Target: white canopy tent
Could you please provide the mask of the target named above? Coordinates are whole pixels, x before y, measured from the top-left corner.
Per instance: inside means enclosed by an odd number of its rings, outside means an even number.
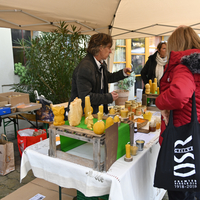
[[[200,14],[199,10],[200,0],[194,0],[190,1],[186,0],[137,0],[65,0],[36,0],[32,1],[16,0],[0,0],[0,27],[5,27],[17,29],[44,31],[49,31],[53,29],[58,25],[59,21],[65,21],[70,24],[73,24],[81,28],[81,32],[84,34],[93,34],[99,32],[103,32],[107,33],[110,32],[114,39],[137,38],[141,37],[160,36],[170,35],[173,30],[178,26],[183,24],[190,26],[200,33],[200,20],[199,22]]]
[[[83,34],[89,34],[91,35],[100,32],[108,33],[112,35],[114,39],[124,39],[145,37],[170,35],[177,26],[185,24],[192,27],[198,33],[200,33],[200,14],[199,10],[200,0],[150,0],[152,1],[146,0],[36,0],[32,1],[28,0],[0,0],[0,27],[4,27],[16,29],[32,30],[48,32],[57,27],[60,21],[64,21],[79,28]],[[110,55],[109,66],[110,71],[112,71],[111,67],[114,59],[114,53]]]

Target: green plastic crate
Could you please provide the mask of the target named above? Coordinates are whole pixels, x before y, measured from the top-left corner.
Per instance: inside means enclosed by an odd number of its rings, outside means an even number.
[[[98,197],[86,197],[84,194],[77,190],[77,200],[100,200],[100,199],[104,200],[108,200],[109,199],[109,195],[105,195]]]
[[[129,141],[130,143],[130,130],[129,125],[125,123],[121,123],[121,124],[118,129],[118,144],[117,155],[117,159],[118,159],[124,155],[125,155],[125,146]],[[79,140],[75,140],[77,139],[70,138],[60,135],[61,150],[65,152],[81,145],[85,143],[87,143],[86,142]],[[90,130],[86,127],[88,126],[84,124],[84,120],[85,118],[83,117],[80,124],[77,127]],[[97,121],[96,117],[95,119],[94,117],[93,122],[96,123]],[[65,125],[69,125],[69,122],[67,121],[66,120]],[[104,120],[103,120],[104,122],[106,121]]]

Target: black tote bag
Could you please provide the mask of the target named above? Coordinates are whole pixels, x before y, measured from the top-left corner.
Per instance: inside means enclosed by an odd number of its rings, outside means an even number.
[[[163,188],[167,190],[176,191],[184,191],[188,190],[193,191],[200,191],[200,125],[197,119],[196,105],[195,96],[194,92],[192,99],[192,109],[191,122],[185,125],[178,127],[174,127],[173,122],[173,111],[170,111],[169,123],[166,128],[162,135],[163,141],[158,155],[157,162],[154,179],[154,187]]]

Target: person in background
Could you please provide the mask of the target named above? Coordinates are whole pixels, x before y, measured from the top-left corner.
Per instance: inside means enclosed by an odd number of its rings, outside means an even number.
[[[162,41],[157,45],[157,50],[153,55],[149,56],[149,57],[146,63],[142,69],[141,72],[141,77],[144,83],[144,85],[148,83],[149,83],[150,78],[152,80],[152,84],[154,82],[154,78],[157,78],[157,86],[159,87],[160,78],[162,77],[164,71],[164,67],[167,61],[166,52],[166,42]],[[144,86],[143,93],[145,93],[145,88]]]
[[[98,106],[102,104],[104,105],[104,113],[108,113],[108,104],[113,102],[118,98],[118,94],[114,91],[110,93],[108,91],[108,83],[116,82],[129,76],[131,69],[125,68],[114,73],[110,73],[107,69],[107,65],[105,61],[108,57],[110,53],[112,53],[111,49],[113,41],[111,36],[107,34],[101,33],[97,33],[99,34],[92,35],[87,50],[87,54],[81,61],[75,69],[73,73],[72,79],[72,83],[71,96],[69,102],[68,109],[71,102],[77,97],[82,99],[82,107],[85,108],[85,96],[90,95],[91,106],[93,107],[93,112],[94,114],[98,112]]]
[[[188,123],[191,121],[192,96],[195,91],[195,96],[197,112],[198,120],[200,123],[200,38],[192,28],[187,26],[180,26],[175,30],[169,38],[167,45],[168,59],[168,63],[164,72],[163,76],[160,81],[160,95],[157,97],[155,102],[157,107],[161,110],[162,119],[161,126],[161,135],[166,127],[169,121],[169,116],[170,110],[173,110],[173,122],[175,127],[178,127]],[[196,199],[200,200],[199,192],[196,193],[187,191],[183,192],[179,191],[168,191],[169,200],[194,200],[196,196]],[[159,141],[162,146],[162,136],[160,136]]]

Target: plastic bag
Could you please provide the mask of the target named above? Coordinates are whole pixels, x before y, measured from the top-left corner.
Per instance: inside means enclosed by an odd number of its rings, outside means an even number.
[[[54,115],[53,116],[53,111],[51,109],[50,105],[53,104],[52,102],[41,96],[37,99],[36,100],[37,102],[41,104],[42,104],[42,109],[41,107],[38,111],[37,109],[37,116],[39,120],[48,121],[53,121]]]
[[[44,129],[43,128],[43,133],[39,135],[35,136],[33,136],[33,135],[35,131],[37,132],[40,130],[36,129],[26,128],[27,129],[22,129],[18,131],[17,132],[17,139],[19,152],[22,157],[23,150],[24,151],[26,148],[27,147],[38,142],[47,138],[46,130]]]

